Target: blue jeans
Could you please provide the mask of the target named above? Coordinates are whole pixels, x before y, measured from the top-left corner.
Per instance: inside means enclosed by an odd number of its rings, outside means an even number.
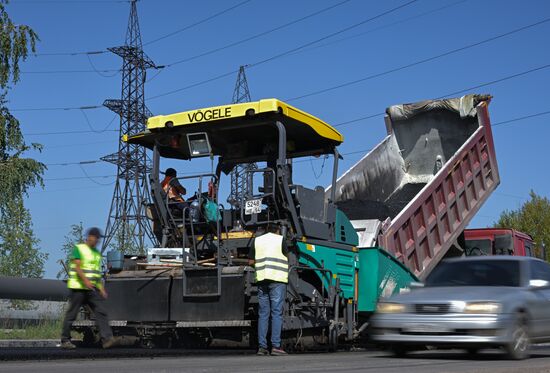
[[[267,335],[269,327],[269,319],[271,314],[271,344],[273,348],[281,348],[281,334],[283,321],[282,317],[285,298],[286,296],[286,284],[277,282],[259,282],[258,287],[259,317],[258,326],[259,348],[267,348]]]

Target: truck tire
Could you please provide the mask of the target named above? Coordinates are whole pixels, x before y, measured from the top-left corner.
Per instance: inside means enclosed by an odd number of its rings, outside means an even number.
[[[529,337],[526,319],[520,314],[516,323],[513,328],[511,341],[505,346],[505,349],[509,358],[515,360],[522,360],[528,358],[530,355],[530,337]]]

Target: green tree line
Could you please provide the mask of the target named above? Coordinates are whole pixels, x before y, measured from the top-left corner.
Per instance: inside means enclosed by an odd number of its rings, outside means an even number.
[[[44,164],[26,155],[30,151],[41,151],[42,147],[40,144],[25,142],[18,119],[11,113],[8,107],[8,94],[20,79],[20,63],[26,60],[29,54],[34,52],[38,36],[29,26],[14,23],[5,8],[8,0],[0,0],[0,192],[0,275],[32,277],[39,277],[43,275],[43,268],[47,255],[39,249],[39,240],[35,237],[32,227],[32,221],[30,213],[25,206],[24,201],[29,189],[36,186],[43,186],[43,174],[46,169]]]

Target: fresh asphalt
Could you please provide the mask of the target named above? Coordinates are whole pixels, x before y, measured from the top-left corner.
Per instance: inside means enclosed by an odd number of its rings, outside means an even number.
[[[252,372],[394,372],[404,373],[425,372],[519,372],[525,373],[538,372],[550,372],[550,346],[534,348],[531,359],[522,361],[507,361],[500,351],[485,351],[474,357],[461,351],[429,351],[413,353],[404,358],[397,358],[380,351],[357,351],[351,352],[294,354],[281,357],[268,357],[255,356],[252,351],[238,350],[211,350],[189,351],[128,349],[115,349],[107,351],[92,349],[79,349],[69,352],[53,348],[19,349],[0,349],[0,372],[31,373],[59,373],[68,372],[75,373],[122,372],[134,373],[139,372],[237,372],[241,373]]]

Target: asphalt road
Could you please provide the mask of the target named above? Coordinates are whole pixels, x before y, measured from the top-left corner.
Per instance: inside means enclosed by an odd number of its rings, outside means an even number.
[[[472,357],[460,351],[438,351],[418,352],[410,355],[406,358],[397,358],[380,351],[361,351],[351,352],[296,354],[283,357],[264,357],[256,356],[247,351],[192,351],[180,352],[156,350],[134,350],[132,355],[131,350],[114,350],[106,352],[88,349],[61,354],[58,350],[48,349],[36,349],[30,352],[0,349],[0,359],[32,358],[36,360],[12,361],[0,361],[0,372],[31,373],[56,373],[69,372],[73,373],[122,372],[134,373],[139,372],[157,372],[161,373],[178,372],[357,372],[398,372],[403,373],[426,372],[520,372],[524,373],[539,372],[550,372],[550,347],[535,349],[531,359],[523,361],[504,360],[502,354],[497,351],[488,351]]]

